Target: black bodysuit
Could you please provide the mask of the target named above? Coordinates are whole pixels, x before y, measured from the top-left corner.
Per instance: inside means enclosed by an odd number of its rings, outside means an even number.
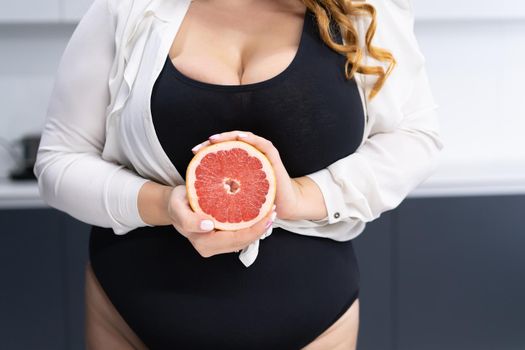
[[[169,225],[138,228],[120,236],[113,233],[111,228],[92,227],[90,242],[90,261],[98,280],[122,317],[150,349],[300,349],[311,342],[339,318],[357,298],[359,287],[359,271],[352,241],[340,242],[325,238],[299,235],[275,226],[271,235],[260,241],[258,257],[247,269],[238,258],[238,253],[221,254],[206,258],[201,257],[185,237]],[[193,156],[191,148],[215,133],[233,130],[247,130],[272,141],[291,177],[299,177],[318,170],[354,152],[360,144],[364,126],[362,103],[355,80],[346,80],[344,76],[344,56],[330,49],[320,38],[313,13],[307,9],[299,47],[293,60],[285,70],[268,80],[242,85],[218,85],[195,80],[178,71],[168,56],[153,88],[151,109],[157,135],[164,150],[182,175]],[[341,43],[341,37],[336,25],[331,23],[337,40]]]

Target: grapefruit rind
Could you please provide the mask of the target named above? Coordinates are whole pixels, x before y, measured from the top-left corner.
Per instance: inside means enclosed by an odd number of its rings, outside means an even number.
[[[275,171],[271,163],[264,153],[249,143],[239,140],[229,140],[211,144],[200,149],[191,160],[186,170],[186,184],[187,196],[190,206],[194,212],[199,212],[207,214],[212,218],[216,230],[237,230],[249,227],[256,223],[266,216],[271,210],[274,203],[276,192],[276,178]],[[203,209],[199,206],[197,193],[194,186],[190,186],[196,179],[195,170],[205,156],[211,153],[215,153],[221,150],[230,150],[234,148],[240,148],[246,150],[250,156],[258,158],[262,164],[262,169],[267,176],[269,186],[265,201],[261,206],[258,215],[254,218],[250,220],[237,222],[226,222],[220,221],[215,218],[211,214],[205,213]]]

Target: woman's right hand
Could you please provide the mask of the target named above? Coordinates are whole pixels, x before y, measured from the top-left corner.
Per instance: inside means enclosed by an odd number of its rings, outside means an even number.
[[[261,220],[247,228],[233,231],[221,230],[214,230],[210,215],[194,212],[189,203],[185,184],[173,187],[168,197],[168,214],[175,229],[188,239],[200,255],[204,257],[209,257],[219,254],[239,251],[260,238],[265,234],[276,217],[275,208]],[[205,221],[211,220],[211,227],[201,227],[201,222]]]

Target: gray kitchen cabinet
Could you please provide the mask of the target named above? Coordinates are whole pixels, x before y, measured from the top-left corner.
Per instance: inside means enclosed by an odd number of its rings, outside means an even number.
[[[360,321],[358,350],[416,350],[525,349],[525,304],[521,299],[525,292],[525,225],[522,220],[525,196],[487,196],[480,197],[407,198],[398,208],[384,213],[376,220],[367,224],[364,232],[354,240],[360,274]],[[33,209],[0,210],[0,272],[2,287],[0,291],[0,348],[13,350],[24,349],[84,349],[84,275],[88,254],[88,242],[90,226],[54,209]]]
[[[0,348],[12,350],[41,350],[45,349],[56,350],[84,349],[84,280],[83,269],[87,258],[88,226],[55,209],[18,209],[16,210],[0,210],[0,276],[1,280],[0,297]]]
[[[392,252],[395,252],[392,281],[394,313],[394,349],[399,350],[504,350],[525,349],[525,239],[525,196],[499,196],[416,199],[406,201],[397,209],[398,223],[394,231]]]
[[[64,287],[64,268],[66,264],[64,258],[63,233],[61,229],[61,217],[58,213],[46,210],[1,210],[0,215],[1,228],[0,239],[0,276],[1,280],[0,297],[0,348],[13,350],[48,349],[65,349],[67,336],[65,318],[67,293]]]
[[[358,341],[358,350],[364,350],[391,349],[392,331],[392,279],[393,273],[391,260],[394,255],[392,249],[393,226],[395,222],[395,211],[384,212],[377,220],[367,223],[364,232],[354,239],[354,247],[356,252],[360,274],[360,292],[359,296],[360,310],[360,319]]]
[[[68,348],[78,350],[85,348],[85,335],[84,337],[85,315],[84,301],[85,293],[85,272],[86,264],[89,258],[88,253],[89,233],[91,226],[77,220],[67,215],[63,214],[63,219],[62,223],[63,225],[65,254],[66,268],[65,266],[67,304],[66,311],[67,324]]]

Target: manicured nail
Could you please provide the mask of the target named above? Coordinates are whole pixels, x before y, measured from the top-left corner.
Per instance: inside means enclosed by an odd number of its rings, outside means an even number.
[[[213,221],[209,220],[202,220],[200,224],[200,228],[203,230],[208,231],[213,229],[214,227]]]
[[[274,204],[272,208],[272,210],[275,210],[276,208],[276,204]]]
[[[215,134],[213,135],[212,135],[208,138],[215,140],[219,138],[221,136],[219,134]]]
[[[243,133],[238,133],[237,136],[242,138],[246,138],[247,136],[247,134]]]
[[[271,216],[271,220],[274,221],[276,217],[277,213],[274,211]]]
[[[271,220],[269,220],[266,224],[265,229],[267,229],[272,225],[273,221]]]
[[[200,144],[196,145],[193,149],[192,147],[192,151],[196,151],[202,147],[202,144]]]

